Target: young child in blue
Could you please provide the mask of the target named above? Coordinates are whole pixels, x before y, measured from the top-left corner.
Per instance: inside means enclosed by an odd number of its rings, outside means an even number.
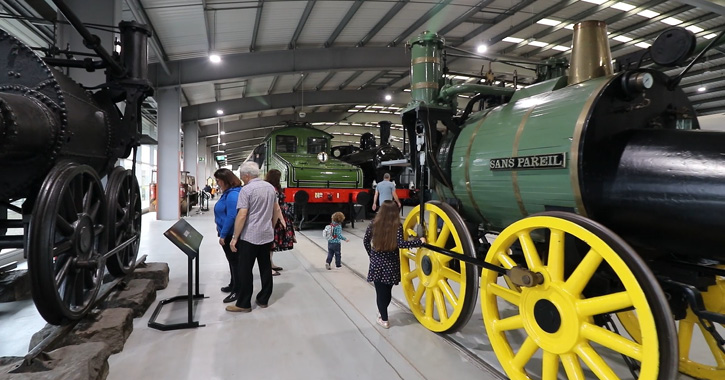
[[[330,265],[332,261],[333,255],[335,258],[335,263],[337,268],[341,268],[341,241],[350,241],[342,235],[342,228],[341,224],[344,220],[344,214],[341,212],[335,212],[330,219],[332,220],[331,227],[331,236],[328,240],[328,253],[325,266],[327,270],[331,269]]]

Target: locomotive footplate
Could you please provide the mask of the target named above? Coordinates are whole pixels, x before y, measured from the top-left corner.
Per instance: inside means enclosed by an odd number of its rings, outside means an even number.
[[[531,287],[539,285],[543,283],[544,278],[541,273],[531,271],[525,268],[518,266],[508,269],[489,263],[482,259],[465,256],[459,253],[447,250],[443,248],[424,243],[421,247],[431,250],[436,252],[479,267],[496,272],[501,275],[507,276],[513,284],[522,287]]]

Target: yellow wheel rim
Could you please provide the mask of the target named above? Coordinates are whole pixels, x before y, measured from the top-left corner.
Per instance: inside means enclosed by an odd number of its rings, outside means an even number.
[[[550,216],[535,216],[515,222],[500,234],[488,252],[485,261],[508,268],[516,264],[509,254],[509,249],[514,243],[520,242],[527,268],[544,275],[544,283],[535,287],[523,287],[520,293],[498,284],[496,272],[483,270],[481,280],[481,292],[483,316],[487,332],[493,348],[505,371],[512,380],[529,379],[529,372],[535,372],[544,380],[557,380],[560,364],[569,379],[583,379],[586,367],[600,379],[619,379],[604,357],[619,353],[641,362],[640,379],[656,379],[659,372],[659,339],[653,314],[640,283],[623,259],[606,243],[591,231],[574,222]],[[638,343],[594,324],[594,315],[614,312],[633,307],[639,317],[637,324],[644,339]],[[582,292],[603,262],[610,266],[625,290],[586,299]],[[565,235],[572,235],[588,245],[589,249],[569,276],[565,278]],[[537,250],[531,234],[535,229],[538,233],[548,229],[550,236],[546,264]],[[506,308],[501,300],[518,308],[518,315],[502,316],[500,312]],[[517,330],[526,334],[522,344],[516,344],[514,337]],[[539,351],[541,355],[541,366],[530,360]]]
[[[716,380],[725,378],[725,355],[719,348],[716,341],[704,328],[692,311],[688,308],[686,317],[677,323],[677,330],[679,349],[679,371],[693,377],[701,379]],[[717,276],[715,285],[710,286],[702,295],[706,310],[725,314],[725,278]],[[637,315],[629,311],[616,314],[628,333],[637,341],[641,341],[641,333],[639,329]],[[707,346],[711,356],[706,358],[691,358],[691,351],[694,335],[698,329]],[[702,363],[702,359],[711,361],[714,365]]]
[[[412,312],[422,325],[434,332],[453,332],[465,325],[473,311],[477,291],[475,267],[427,249],[400,249],[402,288]],[[425,204],[426,237],[428,244],[449,249],[449,250],[472,257],[474,253],[473,243],[460,217],[451,206],[433,201]],[[409,213],[404,223],[404,238],[417,235],[415,227],[420,224],[420,205]],[[442,225],[439,229],[439,221]]]

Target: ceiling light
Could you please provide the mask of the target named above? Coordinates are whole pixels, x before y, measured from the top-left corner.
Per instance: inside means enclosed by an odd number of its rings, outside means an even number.
[[[629,37],[622,35],[617,36],[613,37],[613,39],[620,42],[624,42],[624,43],[632,41],[633,39]]]
[[[652,18],[660,15],[659,14],[659,13],[649,10],[645,10],[638,13],[637,14],[644,17],[648,18]]]
[[[714,33],[710,33],[712,34],[705,35],[704,38],[707,39],[711,39],[716,37],[718,35]]]
[[[635,46],[646,49],[650,47],[652,45],[650,44],[645,42],[642,42],[635,44]]]
[[[560,24],[561,22],[561,21],[550,19],[545,18],[538,20],[537,23],[540,24],[551,26],[555,26]]]
[[[209,54],[209,60],[213,63],[219,63],[221,62],[221,58],[219,55],[215,54],[211,54],[210,56]]]
[[[392,100],[392,96],[390,94],[386,94],[385,96],[385,100],[387,101],[391,101]]]
[[[698,33],[703,31],[704,29],[694,25],[691,25],[684,28],[694,33]]]
[[[669,17],[661,21],[664,23],[670,25],[678,25],[682,23],[683,21],[680,20],[673,17]]]
[[[623,2],[619,2],[615,4],[610,7],[613,8],[627,12],[637,7],[634,7],[636,6]]]
[[[558,45],[553,47],[554,50],[562,51],[566,51],[570,50],[570,48],[566,46],[560,45]]]
[[[222,143],[222,146],[226,146],[226,143]]]
[[[485,44],[481,44],[477,46],[476,51],[479,53],[485,53],[487,50],[487,46]]]
[[[221,131],[220,133],[221,135],[225,135],[225,131]]]
[[[217,112],[216,110],[217,115],[223,115],[224,113],[225,112],[221,109],[217,109]]]
[[[699,87],[697,91],[700,92],[704,92],[708,89],[704,86],[700,87]]]
[[[548,45],[549,44],[544,42],[538,41],[531,41],[527,44],[538,47],[543,47]]]
[[[518,43],[523,42],[523,39],[519,38],[511,37],[506,37],[502,40],[503,42]]]
[[[574,28],[574,24],[569,24],[565,26],[565,29],[573,30]]]

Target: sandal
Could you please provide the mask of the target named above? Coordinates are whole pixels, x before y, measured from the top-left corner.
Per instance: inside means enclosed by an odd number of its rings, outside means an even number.
[[[272,272],[272,276],[278,276],[281,274],[277,271],[273,270]]]
[[[274,265],[271,269],[275,271],[279,271],[283,270],[283,268],[278,266],[274,267]]]

